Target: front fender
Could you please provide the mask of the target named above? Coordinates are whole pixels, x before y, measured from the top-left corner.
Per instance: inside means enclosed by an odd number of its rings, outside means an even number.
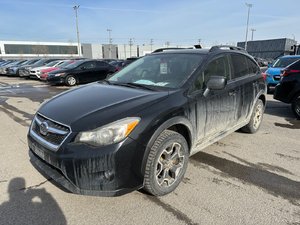
[[[186,127],[188,131],[189,137],[190,140],[187,140],[187,143],[188,141],[190,147],[193,146],[194,138],[194,134],[193,129],[194,130],[192,125],[190,121],[186,118],[182,116],[176,116],[162,123],[155,131],[152,135],[147,144],[145,150],[142,161],[141,168],[141,174],[144,175],[146,165],[148,156],[152,146],[159,135],[165,130],[175,125],[182,125]]]

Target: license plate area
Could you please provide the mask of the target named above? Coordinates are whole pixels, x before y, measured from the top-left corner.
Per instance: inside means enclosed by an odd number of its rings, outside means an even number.
[[[30,141],[29,144],[30,149],[38,156],[42,159],[45,160],[45,152],[40,148],[39,147],[36,143]]]

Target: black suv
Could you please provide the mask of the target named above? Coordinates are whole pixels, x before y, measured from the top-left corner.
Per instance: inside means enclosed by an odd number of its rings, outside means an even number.
[[[297,119],[300,119],[300,60],[298,60],[285,68],[285,69],[282,70],[281,79],[280,83],[275,87],[274,98],[283,102],[287,103],[291,103],[293,113],[294,113]]]
[[[97,60],[78,60],[75,62],[70,64],[65,67],[58,70],[53,71],[48,74],[47,81],[51,84],[65,84],[69,86],[73,86],[80,83],[87,83],[102,80],[116,71],[116,68],[106,62]]]
[[[256,61],[242,49],[235,47],[214,46],[209,50],[194,49],[172,50],[151,54],[139,59],[121,70],[105,81],[98,82],[70,90],[53,98],[41,106],[33,120],[28,134],[31,162],[63,186],[74,193],[111,196],[118,195],[141,188],[154,195],[164,195],[174,190],[182,180],[187,167],[189,156],[194,154],[229,134],[241,128],[244,132],[255,133],[259,128],[262,120],[266,99],[266,86]]]

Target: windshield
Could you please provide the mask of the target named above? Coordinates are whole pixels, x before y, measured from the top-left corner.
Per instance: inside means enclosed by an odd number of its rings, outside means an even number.
[[[68,65],[64,66],[65,69],[71,69],[75,68],[83,63],[85,61],[79,60],[75,61],[75,62]]]
[[[68,65],[73,63],[76,61],[72,60],[68,60],[66,61],[65,61],[57,66],[57,67],[64,68]]]
[[[275,61],[272,67],[275,68],[282,68],[286,67],[292,63],[300,59],[300,56],[299,58],[295,57],[290,57],[292,58],[280,58]]]
[[[133,83],[141,85],[151,86],[155,86],[173,88],[177,88],[188,78],[191,73],[195,71],[200,64],[202,60],[202,56],[198,54],[160,54],[150,55],[142,58],[132,63],[114,75],[107,80],[117,83]]]
[[[58,63],[59,61],[58,59],[57,61],[53,61],[45,65],[45,66],[50,67],[51,67]]]

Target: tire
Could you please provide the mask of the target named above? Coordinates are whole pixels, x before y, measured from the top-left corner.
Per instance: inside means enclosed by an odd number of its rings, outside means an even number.
[[[183,178],[187,168],[189,153],[188,144],[184,137],[178,133],[170,130],[165,130],[157,138],[152,146],[147,160],[144,178],[144,190],[151,194],[155,196],[160,196],[165,195],[173,191],[179,184]]]
[[[65,79],[65,84],[69,86],[73,86],[77,84],[77,80],[75,76],[71,75],[68,75]]]
[[[294,98],[291,105],[292,110],[297,119],[300,120],[300,93],[298,93]]]
[[[255,105],[252,113],[251,118],[248,124],[242,128],[241,129],[243,132],[248,133],[255,133],[259,130],[263,117],[264,109],[264,105],[261,99],[258,99]]]

